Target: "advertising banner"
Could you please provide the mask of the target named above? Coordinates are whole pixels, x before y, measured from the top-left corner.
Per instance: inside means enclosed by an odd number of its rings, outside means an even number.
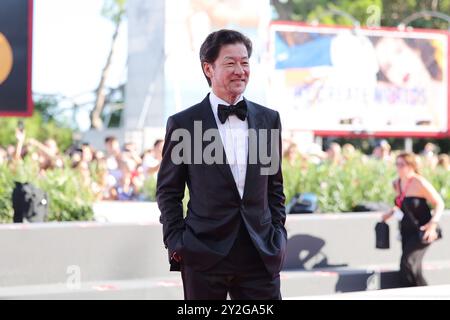
[[[31,60],[32,38],[32,0],[1,0],[0,3],[0,116],[31,116],[32,112],[31,83]]]
[[[448,136],[449,118],[449,87],[448,83],[449,63],[449,33],[445,31],[419,30],[409,31],[401,31],[397,29],[373,29],[314,26],[277,22],[270,26],[270,48],[271,64],[268,89],[268,104],[279,110],[286,127],[292,129],[311,130],[320,135],[340,135],[359,134],[399,136]]]

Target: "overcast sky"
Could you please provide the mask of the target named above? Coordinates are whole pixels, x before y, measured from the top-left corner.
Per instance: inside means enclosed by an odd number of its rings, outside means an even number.
[[[33,93],[59,93],[69,97],[95,89],[97,85],[109,51],[113,30],[113,24],[101,16],[102,0],[34,0],[33,63]],[[114,60],[109,85],[116,85],[126,77],[125,67],[126,61],[126,24],[121,30],[117,54]]]

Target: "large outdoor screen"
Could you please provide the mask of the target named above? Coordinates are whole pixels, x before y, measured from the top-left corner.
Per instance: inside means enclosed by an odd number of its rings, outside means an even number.
[[[1,0],[0,3],[0,116],[30,116],[32,112],[31,85],[31,57],[32,35],[32,0]]]
[[[270,48],[271,64],[268,89],[268,102],[281,112],[284,126],[291,129],[310,130],[322,135],[359,134],[388,135],[395,136],[444,136],[448,134],[449,120],[449,88],[448,81],[449,33],[444,31],[419,30],[409,31],[402,31],[395,29],[355,29],[338,27],[308,26],[289,23],[273,23],[270,28]]]

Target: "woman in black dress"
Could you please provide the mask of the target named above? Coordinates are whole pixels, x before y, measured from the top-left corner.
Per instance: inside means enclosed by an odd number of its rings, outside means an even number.
[[[386,221],[395,213],[400,220],[400,232],[402,240],[402,255],[400,265],[400,281],[402,286],[407,287],[428,285],[422,274],[422,263],[423,257],[430,244],[438,238],[438,222],[444,210],[444,203],[442,198],[432,185],[424,177],[419,174],[414,154],[408,153],[402,153],[396,157],[396,165],[398,177],[392,184],[397,194],[395,201],[395,206],[387,213],[383,214],[383,220]],[[434,207],[433,213],[430,209],[429,204]]]

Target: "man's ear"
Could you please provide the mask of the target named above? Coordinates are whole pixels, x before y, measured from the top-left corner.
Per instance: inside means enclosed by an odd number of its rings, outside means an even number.
[[[206,76],[211,79],[213,70],[212,64],[206,63],[208,62],[203,62],[203,70]]]

